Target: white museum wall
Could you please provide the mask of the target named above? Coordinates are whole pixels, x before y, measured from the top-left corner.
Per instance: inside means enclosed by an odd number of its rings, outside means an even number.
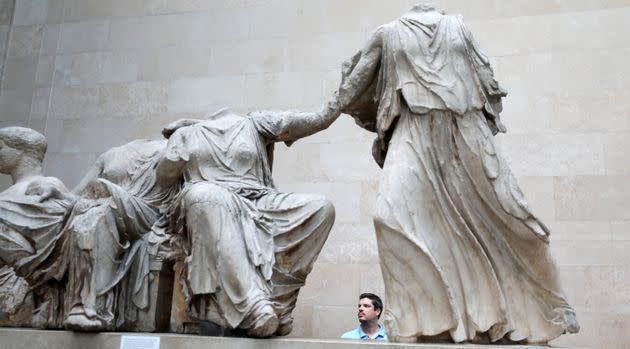
[[[14,11],[14,0],[0,0],[0,83],[4,68],[4,64],[8,49],[9,35],[11,27],[11,21]],[[6,176],[0,175],[0,189],[6,188],[11,182],[10,177]],[[6,116],[1,116],[0,120],[4,120]],[[0,93],[1,95],[1,88]]]
[[[72,188],[102,151],[136,138],[158,138],[163,124],[181,117],[199,117],[225,106],[242,113],[258,109],[317,109],[338,84],[341,63],[356,51],[375,27],[399,16],[416,1],[403,0],[16,0],[11,24],[12,1],[0,0],[0,53],[7,51],[0,91],[0,126],[19,125],[35,128],[48,136],[49,148],[45,166],[46,174],[59,177]],[[496,77],[509,92],[502,116],[509,132],[497,138],[534,210],[552,230],[551,246],[561,271],[564,289],[582,324],[582,333],[555,340],[555,345],[621,349],[630,346],[630,123],[630,0],[452,0],[433,3],[451,13],[461,13],[495,68]],[[294,336],[335,338],[356,325],[355,306],[359,292],[369,291],[384,294],[371,218],[379,172],[370,155],[372,135],[358,128],[348,116],[342,116],[330,129],[288,147],[277,145],[274,174],[280,190],[323,193],[336,205],[337,220],[330,237],[298,300]],[[11,183],[7,176],[0,177],[0,189]]]

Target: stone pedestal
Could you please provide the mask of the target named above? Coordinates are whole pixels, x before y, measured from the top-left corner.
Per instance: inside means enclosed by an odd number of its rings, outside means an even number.
[[[452,344],[409,344],[344,340],[305,339],[297,338],[261,339],[212,337],[193,335],[163,334],[121,333],[83,333],[64,331],[53,331],[7,328],[0,328],[0,349],[19,348],[74,349],[92,348],[105,349],[120,349],[121,336],[160,336],[160,349],[171,348],[202,349],[212,348],[233,349],[288,349],[292,348],[307,349],[330,349],[334,348],[345,349],[401,349],[405,348],[416,349],[550,349],[546,346]]]

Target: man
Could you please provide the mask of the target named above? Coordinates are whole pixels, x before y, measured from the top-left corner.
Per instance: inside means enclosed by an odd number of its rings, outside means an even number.
[[[360,325],[354,330],[344,333],[341,338],[346,339],[379,340],[387,341],[388,338],[384,330],[383,326],[379,325],[378,320],[383,310],[383,304],[381,300],[377,295],[370,293],[364,293],[359,296],[358,311],[358,318]]]

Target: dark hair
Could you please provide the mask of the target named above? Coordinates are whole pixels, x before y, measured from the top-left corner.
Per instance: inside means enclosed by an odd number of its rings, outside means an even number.
[[[380,319],[380,317],[383,311],[383,303],[380,297],[374,294],[370,293],[363,293],[359,296],[359,300],[366,298],[371,300],[372,304],[374,308],[380,310],[379,314],[377,318]]]

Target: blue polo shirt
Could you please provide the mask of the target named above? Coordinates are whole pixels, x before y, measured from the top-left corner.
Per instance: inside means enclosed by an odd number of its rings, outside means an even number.
[[[344,333],[341,337],[343,339],[355,339],[370,340],[371,338],[362,330],[361,326],[358,326],[357,328],[348,332]],[[384,330],[383,326],[379,325],[379,331],[375,338],[372,340],[379,340],[386,341],[389,339],[388,338]]]

